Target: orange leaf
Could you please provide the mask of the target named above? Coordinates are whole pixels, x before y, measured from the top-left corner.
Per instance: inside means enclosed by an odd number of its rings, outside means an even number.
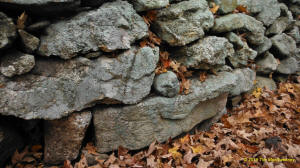
[[[17,23],[17,28],[20,29],[24,29],[25,27],[25,23],[27,19],[28,16],[27,15],[24,11],[18,18]]]
[[[203,82],[207,79],[207,72],[201,72],[200,75],[200,81]]]
[[[236,9],[240,12],[242,13],[249,14],[249,11],[248,11],[246,6],[240,5],[238,5]]]
[[[219,7],[219,6],[214,3],[212,3],[212,6],[214,7],[210,8],[210,11],[214,14],[218,11]]]

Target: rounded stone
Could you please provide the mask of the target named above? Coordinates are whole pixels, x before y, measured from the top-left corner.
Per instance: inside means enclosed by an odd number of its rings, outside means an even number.
[[[161,74],[155,77],[154,82],[154,89],[160,94],[166,97],[172,97],[176,96],[179,92],[180,88],[179,80],[178,80],[176,75],[174,72],[170,71],[167,72],[162,74]]]

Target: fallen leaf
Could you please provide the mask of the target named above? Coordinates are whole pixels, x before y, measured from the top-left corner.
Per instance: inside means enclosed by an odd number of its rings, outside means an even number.
[[[146,156],[146,157],[150,155],[155,151],[156,147],[155,148],[156,141],[155,141],[151,143],[147,152],[145,156]]]
[[[212,3],[212,8],[210,8],[210,11],[214,14],[217,12],[220,6],[215,4],[216,3]]]
[[[200,81],[203,82],[207,79],[207,72],[201,72],[200,75]]]
[[[27,19],[28,15],[24,12],[18,17],[17,22],[17,28],[20,29],[24,29],[25,27],[25,23]]]

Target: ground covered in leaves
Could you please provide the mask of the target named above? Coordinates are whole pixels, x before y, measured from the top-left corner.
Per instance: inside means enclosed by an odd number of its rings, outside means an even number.
[[[298,77],[298,83],[280,83],[276,92],[258,88],[250,95],[245,95],[243,101],[239,106],[229,110],[228,114],[222,117],[220,122],[214,124],[208,132],[198,131],[193,135],[188,134],[181,138],[175,139],[170,139],[164,143],[153,142],[148,149],[138,152],[133,152],[121,147],[110,155],[106,160],[97,159],[98,164],[93,166],[88,167],[86,157],[82,154],[80,161],[76,163],[72,163],[68,160],[60,167],[65,168],[102,168],[107,167],[111,168],[126,167],[137,167],[166,168],[177,167],[189,168],[240,167],[253,167],[279,168],[284,167],[293,168],[300,167],[300,83],[299,85],[300,77]],[[28,147],[22,152],[16,152],[7,168],[14,167],[22,168],[41,167],[45,167],[42,162],[42,145],[35,145],[37,146]],[[94,146],[89,143],[85,148],[90,154],[95,156],[99,155],[96,151]],[[60,168],[55,165],[50,168]]]

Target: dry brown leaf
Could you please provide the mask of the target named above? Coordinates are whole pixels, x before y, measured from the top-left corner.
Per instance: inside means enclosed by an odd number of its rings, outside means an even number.
[[[88,163],[86,158],[82,153],[81,158],[79,162],[75,164],[74,168],[88,168]]]
[[[155,145],[156,145],[156,141],[155,141],[151,143],[147,152],[145,156],[146,156],[146,157],[150,155],[154,152],[156,148]]]
[[[215,4],[216,3],[212,3],[212,8],[210,8],[210,10],[213,14],[217,14],[216,13],[218,10],[220,6]]]
[[[28,147],[24,147],[26,148],[20,153],[19,154],[18,150],[16,150],[11,159],[12,164],[15,165],[17,163],[22,161],[22,160],[25,156],[26,155],[28,154]]]
[[[200,74],[200,78],[199,78],[201,82],[205,82],[205,81],[207,78],[207,72],[201,72]]]
[[[94,155],[99,156],[97,155],[101,155],[96,151],[96,147],[92,144],[94,143],[91,142],[87,143],[87,144],[85,148],[85,151],[86,149],[88,153]]]
[[[18,17],[17,22],[17,28],[20,29],[24,29],[25,27],[25,23],[27,19],[28,16],[27,15],[25,12],[25,11]]]
[[[73,168],[73,167],[70,161],[69,160],[65,160],[64,163],[63,168]]]
[[[146,162],[147,162],[147,166],[149,166],[151,168],[157,168],[158,166],[157,161],[156,163],[155,158],[153,155],[149,155],[151,156],[147,157]]]
[[[248,11],[246,6],[240,5],[238,5],[236,9],[240,12],[242,13],[249,14],[249,11]]]

